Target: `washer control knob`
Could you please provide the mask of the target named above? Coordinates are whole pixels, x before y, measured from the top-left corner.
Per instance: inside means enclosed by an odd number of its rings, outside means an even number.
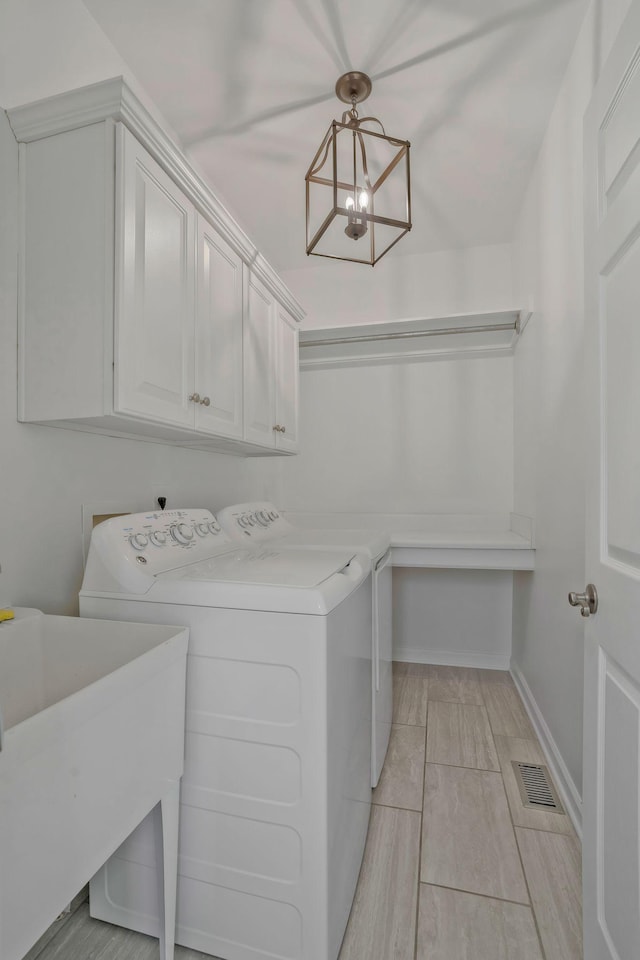
[[[185,545],[192,541],[194,536],[193,528],[185,523],[176,523],[170,527],[170,534],[175,542]]]
[[[257,520],[256,515],[252,513],[247,516],[248,525],[252,526],[256,526]]]
[[[250,521],[248,515],[244,514],[239,517],[237,522],[240,527],[245,528],[249,526]]]
[[[153,531],[149,536],[149,541],[155,546],[162,547],[166,542],[166,534],[161,531]]]
[[[278,519],[278,513],[272,510],[269,514],[269,519],[272,521]]]
[[[209,535],[209,525],[205,522],[200,522],[195,524],[195,530],[198,535],[202,537]]]
[[[213,534],[217,534],[221,530],[220,525],[214,520],[208,523],[208,528],[209,532]]]
[[[142,550],[147,546],[148,542],[148,538],[145,534],[141,533],[136,533],[129,536],[129,541],[132,547],[137,550]]]

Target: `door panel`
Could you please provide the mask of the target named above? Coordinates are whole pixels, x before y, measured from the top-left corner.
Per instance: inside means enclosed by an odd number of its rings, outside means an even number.
[[[188,399],[193,383],[194,272],[194,209],[178,188],[127,130],[120,126],[118,133],[119,161],[117,165],[116,242],[115,390],[114,407],[117,411],[169,423],[193,425],[194,410]]]
[[[275,426],[274,327],[275,302],[271,294],[257,278],[249,275],[247,285],[244,333],[244,434],[246,440],[270,447],[275,447]]]
[[[633,960],[640,955],[640,805],[640,649],[638,623],[640,590],[640,336],[638,309],[640,298],[640,112],[637,105],[640,88],[640,0],[634,0],[599,81],[585,118],[585,339],[587,418],[587,445],[586,580],[598,586],[599,610],[585,622],[585,677],[583,826],[584,874],[584,960]]]
[[[275,433],[277,448],[294,452],[298,450],[298,409],[299,375],[298,331],[296,322],[280,307],[277,313],[276,411],[276,423],[285,429]]]
[[[197,403],[195,409],[195,429],[222,436],[237,438],[242,436],[242,372],[243,355],[242,339],[243,323],[242,260],[231,248],[202,218],[198,216],[198,239],[197,243],[198,271],[196,332],[195,389],[202,400],[209,399],[209,404]]]
[[[604,762],[599,813],[598,833],[601,847],[599,851],[602,877],[598,899],[598,910],[604,934],[620,958],[637,957],[640,940],[640,896],[638,870],[638,846],[640,835],[638,820],[638,805],[639,801],[637,763],[627,761],[639,755],[640,698],[638,686],[603,652],[600,662],[601,688],[601,708],[599,720],[600,752]],[[623,757],[620,756],[620,745],[624,745]]]
[[[640,275],[640,242],[636,239],[601,279],[602,327],[605,355],[602,373],[605,416],[604,452],[607,483],[605,487],[606,556],[636,569],[640,566],[640,514],[636,506],[638,498],[638,479],[640,475],[640,379],[637,366],[640,355],[640,328],[637,311],[638,279]]]

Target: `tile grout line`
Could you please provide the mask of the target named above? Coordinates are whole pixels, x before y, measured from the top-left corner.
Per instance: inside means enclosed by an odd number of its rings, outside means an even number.
[[[526,826],[514,823],[514,828],[520,830],[528,830],[535,833],[542,833],[557,837],[565,837],[568,839],[578,839],[572,834],[567,834],[559,831],[555,831],[543,828]]]
[[[514,833],[518,855],[520,861],[527,890],[529,897],[532,914],[543,960],[546,958],[546,954],[541,934],[540,926],[536,910],[531,893],[531,892],[517,835],[515,831],[515,826],[512,819],[512,826]]]
[[[502,763],[495,744],[495,735],[488,710],[487,711],[492,738],[494,741],[494,747],[499,758],[500,764],[501,781],[504,793],[517,852],[528,897],[529,897],[529,904],[540,948],[542,960],[546,960],[546,954],[542,940],[540,926],[533,900],[516,831],[516,827],[504,780],[504,775],[502,771]],[[481,692],[484,700],[484,690],[482,682],[480,680]],[[510,738],[513,739],[524,739],[522,738]],[[518,692],[519,699],[521,699]]]
[[[429,711],[429,691],[428,678],[425,678],[426,696],[426,707],[425,728],[424,751],[422,785],[422,801],[420,815],[420,823],[417,880],[415,923],[414,954],[414,960],[418,960],[419,934],[420,904],[421,871],[422,863],[423,837],[423,832],[425,817],[425,784],[426,772],[427,730],[429,719],[428,715]]]
[[[433,882],[434,881],[425,881],[420,883],[423,886],[432,886],[471,896],[479,897],[485,899],[500,903],[504,903],[522,907],[533,911],[530,903],[525,903],[521,901],[504,898],[494,895],[487,894],[476,891]]]

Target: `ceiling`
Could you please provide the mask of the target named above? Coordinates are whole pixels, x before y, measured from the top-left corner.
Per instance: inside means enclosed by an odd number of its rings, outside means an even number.
[[[334,97],[335,81],[346,70],[365,70],[374,82],[365,113],[379,117],[390,135],[411,141],[413,228],[389,256],[505,242],[510,241],[524,192],[588,0],[279,0],[84,0],[85,4],[177,134],[188,156],[267,258],[279,270],[305,266],[304,175],[332,119],[340,117],[345,106]]]

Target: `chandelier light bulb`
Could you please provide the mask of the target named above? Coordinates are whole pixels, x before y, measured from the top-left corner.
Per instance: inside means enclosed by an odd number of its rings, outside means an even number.
[[[349,196],[346,200],[346,204],[345,205],[347,209],[352,209],[354,206],[354,202],[353,197]]]
[[[360,211],[367,209],[369,198],[367,191],[361,191],[359,198],[359,207]]]

